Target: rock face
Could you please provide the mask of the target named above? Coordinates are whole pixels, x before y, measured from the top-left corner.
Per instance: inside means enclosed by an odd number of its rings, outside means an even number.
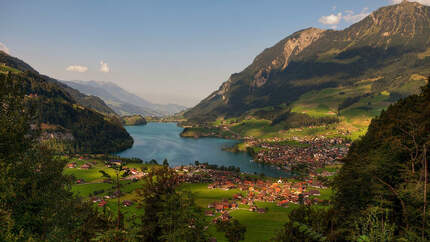
[[[250,86],[253,88],[259,88],[266,84],[270,77],[272,71],[281,71],[286,69],[291,58],[299,54],[312,43],[320,38],[325,31],[317,28],[310,28],[298,32],[284,39],[274,46],[264,51],[254,59],[253,63],[243,71],[251,74]],[[220,96],[224,103],[228,103],[228,96],[225,94],[229,93],[231,86],[235,81],[238,81],[238,75],[232,75],[227,82],[223,83],[219,90],[211,95],[207,100],[219,98]]]
[[[255,75],[251,86],[260,87],[264,85],[268,80],[273,69],[274,70],[285,70],[287,67],[291,58],[299,54],[312,43],[317,40],[322,36],[325,31],[320,29],[312,28],[297,32],[292,36],[285,39],[279,43],[271,49],[265,51],[255,59],[254,63],[262,63],[263,67],[266,63],[266,67],[258,68],[259,69]],[[273,56],[272,52],[276,53],[278,54]],[[270,63],[266,62],[269,61]]]
[[[185,117],[192,121],[199,122],[205,122],[213,120],[219,117],[236,117],[254,109],[282,104],[290,104],[308,92],[331,87],[350,86],[362,80],[371,79],[377,79],[371,86],[372,94],[383,91],[400,93],[405,96],[411,94],[419,88],[403,88],[413,74],[428,76],[430,71],[430,8],[417,3],[403,2],[403,3],[382,8],[374,12],[361,21],[342,31],[324,30],[311,28],[299,31],[284,39],[272,47],[265,50],[242,72],[234,74],[216,91],[210,95],[196,106],[185,113]]]

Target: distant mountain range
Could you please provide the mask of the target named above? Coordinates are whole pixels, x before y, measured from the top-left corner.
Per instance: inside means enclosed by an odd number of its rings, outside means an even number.
[[[390,104],[402,97],[417,93],[426,82],[426,77],[430,76],[430,8],[419,3],[406,1],[400,4],[384,7],[374,12],[361,21],[342,31],[326,30],[311,28],[299,31],[284,39],[272,47],[264,50],[243,72],[233,74],[218,90],[214,92],[196,106],[185,113],[185,117],[196,123],[207,123],[215,120],[235,117],[256,116],[273,120],[278,118],[273,112],[265,116],[271,110],[275,110],[280,116],[290,111],[313,116],[344,116],[348,120],[364,116],[375,116]]]
[[[122,116],[127,115],[140,114],[146,116],[161,116],[172,115],[185,110],[185,106],[174,104],[154,104],[138,96],[123,89],[117,85],[111,82],[93,81],[62,81],[67,85],[85,94],[99,97],[112,109],[118,114]]]

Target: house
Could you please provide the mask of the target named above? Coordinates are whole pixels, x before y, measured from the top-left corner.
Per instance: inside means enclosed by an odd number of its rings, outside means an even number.
[[[102,201],[102,199],[98,197],[92,197],[91,200],[94,204],[95,203],[97,202],[97,203],[101,201]]]
[[[137,169],[133,168],[131,170],[131,174],[134,175],[138,174],[138,173]]]
[[[222,213],[220,217],[222,221],[228,221],[232,218],[229,214],[228,212],[224,212],[226,213]]]
[[[258,208],[257,211],[259,213],[265,213],[266,211],[266,209],[262,208]]]
[[[320,196],[320,191],[318,190],[312,190],[308,193],[310,193],[310,195],[316,196]]]
[[[99,207],[104,207],[107,203],[105,200],[101,200],[98,204]]]
[[[277,204],[278,206],[283,207],[287,206],[289,202],[288,200],[281,200],[283,201],[279,201]]]
[[[224,206],[222,205],[224,204],[217,204],[215,205],[215,209],[218,213],[219,212],[223,211]]]
[[[128,200],[124,200],[122,203],[124,207],[128,207],[133,205],[134,203],[133,202]]]
[[[66,165],[68,166],[66,167],[71,168],[76,168],[77,165],[76,162],[73,162]]]
[[[79,168],[84,169],[88,169],[92,167],[90,164],[86,163],[84,164]]]

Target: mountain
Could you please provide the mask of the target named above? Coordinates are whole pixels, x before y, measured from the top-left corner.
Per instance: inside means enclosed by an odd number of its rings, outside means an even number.
[[[299,31],[284,39],[272,47],[264,50],[246,69],[239,73],[235,73],[214,92],[196,106],[185,113],[185,117],[192,123],[207,123],[219,119],[226,119],[234,117],[255,116],[274,120],[277,116],[272,113],[267,117],[267,110],[277,110],[278,117],[286,112],[306,114],[310,116],[341,116],[348,120],[365,117],[374,117],[390,104],[403,97],[419,92],[419,87],[425,85],[427,77],[430,73],[430,8],[417,3],[403,2],[403,3],[382,8],[374,12],[361,21],[341,31],[327,30],[312,28]]]
[[[132,146],[133,142],[132,138],[123,127],[120,121],[110,109],[105,105],[103,101],[95,97],[88,97],[54,79],[40,74],[30,66],[24,62],[3,52],[0,51],[0,82],[5,86],[12,86],[21,93],[25,95],[26,104],[34,112],[34,119],[32,125],[34,128],[39,127],[41,132],[41,141],[45,142],[57,151],[64,152],[70,151],[75,152],[95,152],[99,153],[116,152],[126,149]],[[81,104],[75,97],[78,97],[87,101],[88,105],[98,105],[91,108]]]
[[[96,96],[92,95],[86,95],[73,88],[72,88],[65,84],[57,81],[58,85],[60,85],[65,91],[71,95],[76,102],[83,106],[91,109],[96,110],[96,111],[109,116],[118,116],[116,112],[110,107],[100,98]]]
[[[97,96],[104,100],[113,110],[122,116],[124,115],[139,114],[146,116],[158,116],[173,115],[186,109],[186,107],[180,105],[172,104],[163,105],[159,104],[154,104],[123,89],[117,85],[111,82],[93,81],[64,81],[64,83],[86,94]]]
[[[54,79],[47,76],[43,76],[44,79],[57,85],[61,86],[63,90],[64,90],[70,95],[71,95],[76,102],[83,106],[94,110],[103,114],[112,116],[116,116],[116,113],[99,98],[96,96],[88,96],[81,93],[77,90],[70,87]],[[21,60],[17,58],[13,57],[9,55],[4,52],[0,51],[0,62],[6,65],[3,67],[9,67],[19,71],[26,72],[26,71],[35,73],[40,74],[29,65]]]

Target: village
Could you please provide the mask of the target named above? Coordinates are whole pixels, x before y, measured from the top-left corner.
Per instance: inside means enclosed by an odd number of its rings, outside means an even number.
[[[302,181],[291,179],[278,179],[268,178],[264,179],[242,174],[235,172],[207,169],[205,165],[193,166],[179,167],[175,168],[180,177],[181,183],[208,183],[208,189],[221,189],[226,191],[235,189],[240,191],[233,195],[231,199],[227,199],[220,201],[216,201],[209,204],[206,211],[206,216],[214,216],[219,213],[220,215],[212,220],[213,222],[230,220],[231,216],[229,216],[229,210],[244,209],[258,213],[265,213],[266,209],[257,206],[256,202],[266,202],[275,203],[280,207],[287,207],[292,204],[304,204],[308,205],[322,203],[326,202],[318,197],[321,195],[320,190],[328,188],[318,179],[317,174],[309,174],[308,178]]]
[[[285,141],[278,138],[267,139],[263,141],[250,139],[246,141],[247,145],[254,148],[252,153],[255,162],[257,162],[274,165],[286,170],[288,170],[293,166],[299,164],[308,164],[312,169],[321,168],[327,165],[339,164],[339,161],[345,157],[351,144],[347,141],[341,138],[327,138],[323,137],[303,138],[294,137],[292,140]]]
[[[184,166],[172,168],[179,175],[179,184],[207,184],[207,189],[212,190],[217,189],[227,191],[232,190],[237,192],[227,199],[217,200],[208,204],[205,212],[207,216],[214,217],[213,222],[224,221],[231,219],[229,211],[239,209],[257,213],[266,213],[267,209],[256,204],[260,202],[272,203],[279,207],[287,207],[294,204],[306,204],[306,205],[327,203],[324,199],[320,199],[321,190],[328,189],[319,178],[334,175],[334,173],[325,171],[318,174],[311,172],[303,179],[299,180],[292,178],[272,178],[264,177],[238,172],[237,170],[229,171],[219,169],[207,164],[196,164],[194,165]],[[79,157],[78,161],[68,163],[65,168],[72,169],[93,171],[100,174],[100,179],[96,180],[96,183],[112,184],[106,189],[96,190],[89,194],[89,200],[96,204],[100,207],[104,208],[111,199],[121,198],[126,194],[122,191],[118,191],[112,177],[118,167],[122,167],[123,171],[119,179],[122,185],[126,185],[139,182],[146,174],[148,167],[144,166],[136,169],[136,166],[130,167],[118,160],[106,160],[101,163],[85,157]],[[129,200],[121,199],[121,203],[123,207],[133,206],[137,201],[132,199]],[[75,183],[81,185],[92,184],[82,178],[78,178]]]

